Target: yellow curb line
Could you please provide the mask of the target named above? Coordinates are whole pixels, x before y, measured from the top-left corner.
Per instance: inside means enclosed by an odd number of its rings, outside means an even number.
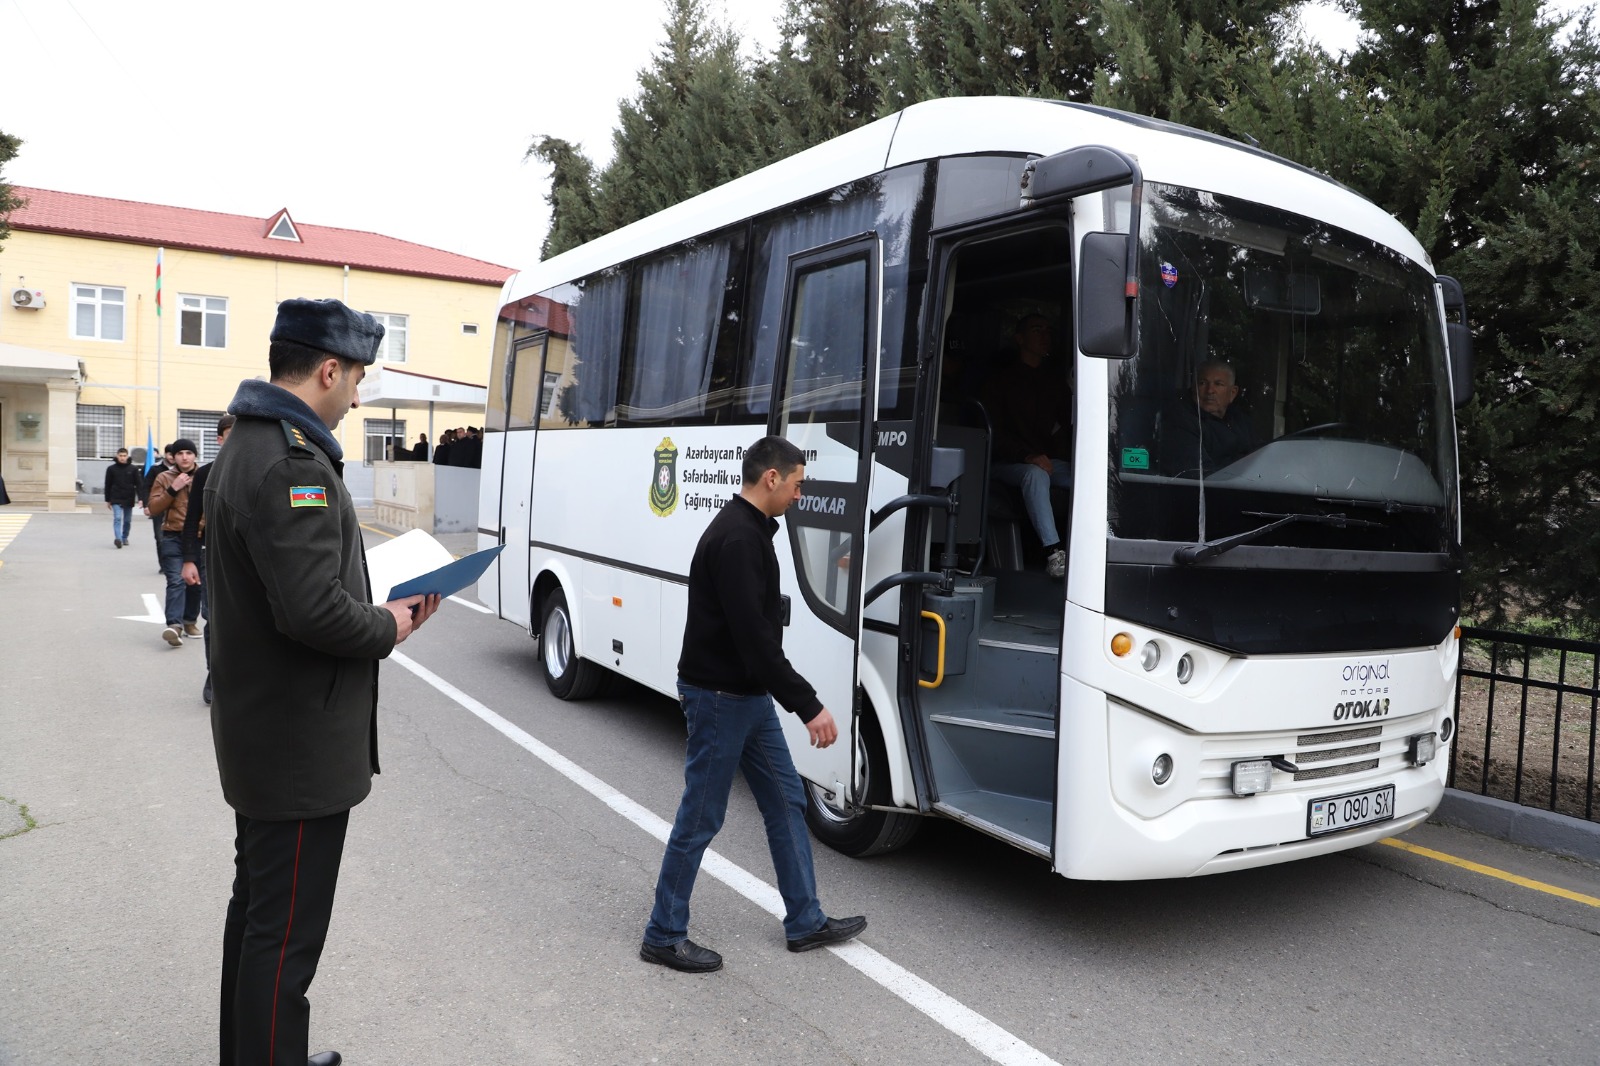
[[[1427,848],[1405,842],[1395,838],[1384,838],[1380,843],[1402,850],[1537,891],[1553,895],[1592,907],[1600,907],[1600,898],[1565,889]]]
[[[379,535],[393,539],[397,535],[363,523],[357,523],[361,528]]]

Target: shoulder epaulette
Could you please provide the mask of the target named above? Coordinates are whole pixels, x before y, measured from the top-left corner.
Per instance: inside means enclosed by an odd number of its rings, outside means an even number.
[[[291,448],[298,448],[311,453],[313,450],[301,429],[288,420],[281,420],[280,424],[285,434],[287,441]]]

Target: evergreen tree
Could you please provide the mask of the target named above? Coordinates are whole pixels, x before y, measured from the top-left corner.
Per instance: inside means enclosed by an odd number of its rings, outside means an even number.
[[[595,177],[593,164],[576,145],[558,138],[540,135],[530,146],[524,158],[536,158],[552,167],[551,188],[545,199],[551,209],[550,225],[541,248],[541,258],[549,258],[601,235],[594,199]]]
[[[1286,44],[1292,10],[1299,0],[1155,0],[1134,4],[1119,0],[1105,0],[1101,7],[1105,22],[1104,47],[1108,60],[1096,73],[1093,96],[1096,103],[1228,135],[1236,134],[1230,110],[1238,98],[1249,98],[1240,87],[1270,79],[1278,50]]]
[[[600,177],[596,203],[603,230],[613,230],[741,175],[766,158],[751,79],[736,35],[725,27],[708,24],[700,0],[672,0],[665,41],[641,75],[639,96],[621,103],[614,139],[614,157]]]
[[[895,7],[887,0],[788,0],[780,24],[780,43],[764,70],[762,80],[777,135],[771,147],[774,158],[780,158],[845,133],[879,117],[884,97],[885,62],[897,21]]]
[[[1563,42],[1560,22],[1542,18],[1536,0],[1360,0],[1355,9],[1364,29],[1347,71],[1366,94],[1365,108],[1383,113],[1384,151],[1359,174],[1341,174],[1416,231],[1441,272],[1460,277],[1469,297],[1478,366],[1475,402],[1462,415],[1462,458],[1469,604],[1480,619],[1498,622],[1530,610],[1554,617],[1600,618],[1600,525],[1593,430],[1600,387],[1600,293],[1594,286],[1600,266],[1600,101],[1600,45],[1586,19]]]
[[[22,201],[14,195],[12,186],[5,182],[3,173],[5,165],[15,158],[22,143],[20,139],[6,134],[0,130],[0,243],[11,233],[7,220],[10,213],[22,205]]]
[[[885,78],[887,111],[923,100],[951,96],[988,95],[1017,95],[1086,101],[1092,89],[1095,72],[1103,61],[1098,0],[908,0],[901,10],[902,31],[889,53]]]

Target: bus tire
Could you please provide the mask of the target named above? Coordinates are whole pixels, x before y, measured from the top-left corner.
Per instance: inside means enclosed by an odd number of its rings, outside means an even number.
[[[563,700],[582,700],[595,695],[604,679],[605,670],[590,661],[580,658],[576,653],[572,622],[563,590],[558,588],[551,592],[545,601],[545,613],[539,637],[538,654],[547,685],[552,694]]]
[[[910,841],[922,823],[918,814],[842,808],[828,799],[826,790],[811,781],[803,781],[805,788],[807,824],[815,837],[830,848],[852,857],[863,858],[896,850]],[[887,758],[869,707],[862,711],[861,737],[866,749],[866,779],[864,793],[869,804],[886,804],[888,793]]]

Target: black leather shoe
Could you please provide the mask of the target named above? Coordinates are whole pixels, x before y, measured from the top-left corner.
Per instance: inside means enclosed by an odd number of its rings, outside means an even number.
[[[670,946],[660,947],[641,942],[640,957],[644,961],[669,967],[683,972],[700,973],[712,972],[721,968],[723,963],[722,956],[716,952],[700,946],[686,939]]]
[[[307,1061],[307,1066],[339,1066],[342,1062],[342,1055],[336,1051],[325,1051],[310,1056]]]
[[[867,920],[863,915],[841,919],[827,918],[823,926],[816,931],[801,938],[792,939],[787,942],[788,950],[792,952],[801,952],[850,940],[861,934],[867,927]]]

